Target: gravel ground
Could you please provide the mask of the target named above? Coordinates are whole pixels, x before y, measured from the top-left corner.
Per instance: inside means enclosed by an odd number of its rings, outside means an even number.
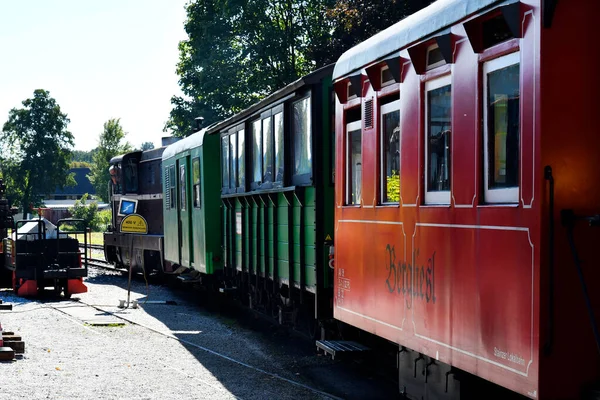
[[[16,361],[0,363],[0,399],[233,399],[272,399],[389,398],[391,385],[356,374],[355,370],[328,358],[314,356],[314,346],[300,339],[252,330],[241,324],[232,315],[215,313],[214,307],[198,305],[198,294],[179,291],[160,285],[146,285],[142,278],[132,281],[131,300],[138,300],[141,306],[136,309],[119,309],[118,301],[127,298],[126,277],[91,269],[86,281],[89,291],[70,300],[24,299],[16,297],[9,291],[0,291],[0,298],[13,305],[13,311],[0,311],[0,321],[4,329],[20,334],[25,342],[26,350],[24,356]]]

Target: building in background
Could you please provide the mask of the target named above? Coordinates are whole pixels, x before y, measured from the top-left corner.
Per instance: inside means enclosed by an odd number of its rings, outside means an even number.
[[[68,210],[73,207],[76,201],[81,199],[85,193],[89,194],[89,202],[94,201],[96,192],[88,177],[91,168],[84,167],[70,168],[70,173],[74,173],[74,177],[76,182],[75,186],[64,187],[63,189],[57,188],[55,192],[46,196],[47,197],[43,200],[44,206],[42,209],[42,215],[54,224],[60,219],[67,218],[71,216]],[[103,210],[108,208],[108,204],[98,202],[98,209]]]

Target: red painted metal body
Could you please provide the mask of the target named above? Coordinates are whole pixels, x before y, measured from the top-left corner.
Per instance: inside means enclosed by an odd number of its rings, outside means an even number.
[[[560,225],[560,209],[573,208],[578,215],[600,213],[600,134],[596,120],[600,114],[598,52],[588,39],[594,37],[600,2],[580,0],[559,3],[551,28],[542,27],[542,1],[521,1],[522,36],[475,54],[462,24],[468,19],[452,26],[454,63],[417,75],[408,55],[401,49],[402,82],[375,91],[362,69],[362,96],[336,105],[336,155],[335,318],[533,398],[579,398],[583,386],[598,378],[600,363],[565,230]],[[519,156],[519,204],[489,205],[483,200],[482,109],[482,63],[516,50],[520,51],[521,129]],[[424,205],[424,84],[433,77],[449,74],[452,80],[452,182],[449,206]],[[383,97],[399,92],[401,101],[400,204],[382,206],[379,193],[380,171],[379,105]],[[372,99],[374,104],[374,126],[362,129],[362,205],[345,206],[346,127],[348,111]],[[599,236],[596,228],[577,226],[576,239],[594,309],[600,309],[600,271],[597,267]],[[548,185],[544,178],[545,165],[552,166],[556,183],[555,238],[551,248],[549,233]],[[549,253],[555,254],[554,286],[550,286]]]

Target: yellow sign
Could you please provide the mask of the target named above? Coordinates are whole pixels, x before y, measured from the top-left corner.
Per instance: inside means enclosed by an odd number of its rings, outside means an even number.
[[[330,235],[328,233],[325,240],[328,241],[332,241],[332,239]]]
[[[121,233],[131,233],[146,234],[148,233],[148,229],[146,220],[141,215],[137,214],[131,214],[122,219],[121,226]]]

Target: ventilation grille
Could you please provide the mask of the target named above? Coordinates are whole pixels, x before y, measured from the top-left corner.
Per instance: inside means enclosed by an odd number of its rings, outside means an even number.
[[[170,192],[169,187],[170,189],[169,174],[169,168],[165,168],[164,171],[164,175],[165,189],[166,187],[165,194],[165,200],[164,205],[165,203],[165,208],[169,209],[170,207]]]
[[[372,99],[365,101],[364,110],[364,122],[365,128],[372,128],[373,126],[373,101]]]

